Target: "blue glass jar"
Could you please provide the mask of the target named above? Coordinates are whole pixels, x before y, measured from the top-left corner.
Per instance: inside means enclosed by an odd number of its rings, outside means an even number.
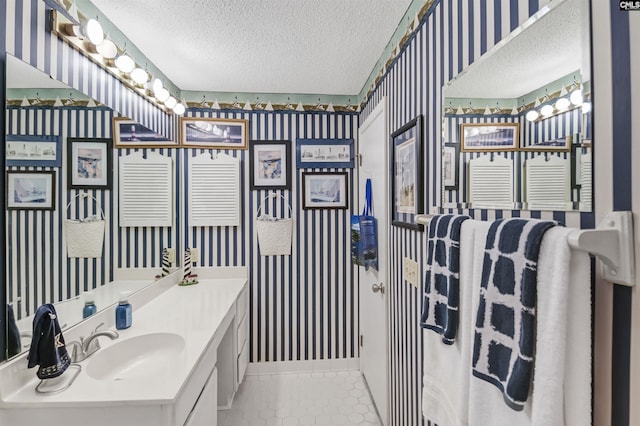
[[[85,293],[85,305],[83,309],[83,319],[88,317],[96,313],[97,309],[95,304],[93,292],[89,292]]]
[[[128,292],[121,292],[119,303],[115,310],[116,320],[116,329],[120,330],[129,328],[132,323],[132,307],[128,300]]]

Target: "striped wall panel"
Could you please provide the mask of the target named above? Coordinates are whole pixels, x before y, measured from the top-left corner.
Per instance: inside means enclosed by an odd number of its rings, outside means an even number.
[[[363,122],[385,95],[389,98],[389,119],[391,132],[399,128],[418,114],[424,114],[425,152],[425,207],[429,212],[440,205],[441,169],[439,148],[441,143],[452,141],[442,139],[442,86],[547,3],[533,0],[506,1],[441,0],[426,15],[416,33],[390,67],[363,107],[360,118]],[[393,227],[391,244],[390,323],[390,360],[391,364],[390,415],[392,425],[425,425],[421,412],[421,380],[423,368],[422,349],[422,331],[417,328],[421,307],[421,290],[408,285],[403,279],[401,264],[403,257],[411,257],[419,262],[421,271],[425,268],[424,249],[427,237],[422,233]],[[466,213],[477,219],[488,220],[506,217],[527,217],[559,220],[572,227],[589,228],[595,226],[593,213],[473,209],[469,210],[455,209],[455,213]],[[526,141],[532,135],[553,134],[543,127],[525,131]],[[445,130],[445,134],[452,134],[453,126]]]
[[[186,169],[189,159],[206,151],[201,149],[183,149],[180,160],[184,170],[178,196],[181,221],[181,247],[199,247],[201,259],[198,266],[248,266],[250,273],[250,356],[251,362],[332,359],[357,357],[357,288],[354,284],[354,270],[351,265],[349,240],[350,210],[303,210],[301,199],[302,169],[293,172],[292,191],[274,191],[283,198],[264,200],[271,191],[249,191],[248,150],[226,150],[221,152],[241,159],[241,227],[193,227],[188,223],[187,182]],[[219,112],[193,109],[187,112],[187,116],[248,119],[249,123],[249,136],[251,140],[292,140],[292,151],[298,138],[338,139],[356,137],[357,115],[340,113],[238,112]],[[294,220],[292,256],[260,256],[254,220],[259,206],[264,203],[263,209],[280,218],[288,214],[288,205],[292,208]],[[352,169],[312,169],[316,171],[349,171],[349,202],[351,207],[357,199],[354,195],[354,176]]]
[[[129,89],[103,69],[47,30],[48,11],[43,0],[7,0],[6,14],[7,18],[6,33],[6,52],[28,63],[56,79],[117,111],[122,115],[133,119],[161,134],[172,136],[175,130],[171,117]]]

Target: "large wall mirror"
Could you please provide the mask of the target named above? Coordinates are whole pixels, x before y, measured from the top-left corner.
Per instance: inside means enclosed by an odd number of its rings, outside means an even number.
[[[9,358],[29,349],[33,316],[37,308],[44,303],[55,303],[62,329],[73,326],[83,319],[83,308],[89,290],[98,311],[116,303],[120,291],[135,291],[154,282],[155,267],[159,270],[161,253],[152,253],[151,246],[176,247],[176,237],[171,227],[124,228],[118,225],[117,172],[116,164],[120,155],[127,155],[132,149],[115,149],[111,143],[106,146],[113,164],[102,164],[113,171],[99,170],[107,178],[111,176],[107,186],[74,186],[69,170],[87,173],[89,177],[97,174],[96,158],[102,158],[104,151],[96,151],[96,146],[81,144],[112,139],[112,121],[119,113],[70,88],[17,58],[7,54],[6,85],[6,147],[7,206],[6,277],[3,282],[8,314],[7,353]],[[67,219],[83,219],[94,215],[105,218],[104,243],[99,257],[68,257],[64,223]],[[122,273],[127,267],[141,270],[138,276]]]
[[[592,211],[591,55],[589,0],[553,0],[542,9],[443,87],[442,207],[447,208],[483,208],[569,211]]]

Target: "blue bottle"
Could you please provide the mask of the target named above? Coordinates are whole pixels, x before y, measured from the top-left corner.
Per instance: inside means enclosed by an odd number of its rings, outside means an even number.
[[[85,305],[83,309],[83,319],[88,317],[96,313],[97,309],[94,301],[94,297],[93,292],[86,292],[85,295]]]
[[[129,328],[132,323],[132,307],[128,300],[128,296],[129,292],[121,292],[120,295],[119,303],[115,310],[116,320],[116,329],[120,330]]]

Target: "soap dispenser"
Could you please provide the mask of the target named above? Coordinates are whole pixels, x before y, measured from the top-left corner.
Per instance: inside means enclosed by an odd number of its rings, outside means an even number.
[[[120,330],[125,329],[130,327],[132,323],[132,307],[128,300],[128,296],[129,292],[121,292],[120,294],[119,303],[115,310],[116,320],[116,328]]]
[[[88,317],[96,313],[97,309],[95,304],[95,300],[94,295],[92,291],[87,291],[84,296],[85,300],[85,304],[83,310],[83,319]]]

